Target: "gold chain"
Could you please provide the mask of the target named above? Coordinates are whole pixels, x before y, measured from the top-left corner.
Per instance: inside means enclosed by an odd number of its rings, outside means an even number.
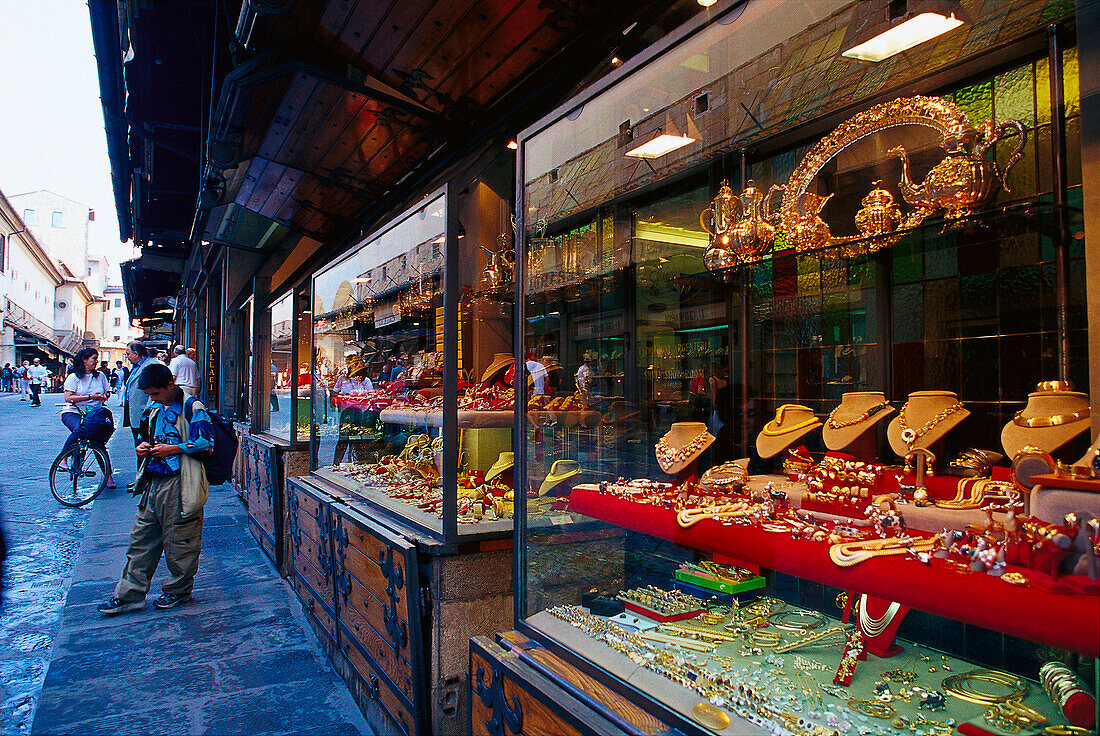
[[[908,407],[908,402],[903,406],[898,418],[898,425],[901,430],[901,439],[910,447],[920,438],[948,417],[964,407],[962,401],[957,402],[941,411],[917,429],[913,429],[908,426],[906,420],[906,414]]]
[[[851,426],[865,421],[889,406],[885,401],[883,403],[872,406],[862,413],[851,419],[847,420],[837,420],[836,417],[842,406],[837,406],[830,414],[826,423],[826,427],[830,429],[839,429]]]

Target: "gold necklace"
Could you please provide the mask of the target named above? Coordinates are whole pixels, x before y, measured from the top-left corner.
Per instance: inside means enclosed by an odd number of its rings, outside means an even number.
[[[664,437],[660,438],[655,446],[655,454],[660,466],[667,467],[679,463],[703,449],[708,444],[708,430],[704,429],[685,445],[675,449],[669,445]]]
[[[826,427],[830,429],[838,429],[848,427],[865,421],[881,411],[888,408],[889,404],[885,402],[873,406],[850,420],[837,420],[836,416],[843,406],[837,406],[830,414],[826,423]]]
[[[941,411],[917,429],[910,428],[906,422],[906,414],[908,407],[908,401],[903,407],[898,417],[898,425],[901,430],[901,439],[911,448],[915,442],[948,417],[964,407],[961,401],[956,400],[954,404]]]
[[[765,425],[761,433],[766,436],[779,436],[791,433],[805,427],[820,423],[816,416],[812,416],[808,419],[789,427],[777,428],[782,422],[788,409],[793,408],[804,409],[804,407],[789,404],[785,404],[779,407],[776,417],[773,421]],[[773,424],[777,425],[775,429],[770,429],[769,425]]]
[[[1077,412],[1068,414],[1056,415],[1045,417],[1042,416],[1025,418],[1021,416],[1024,410],[1017,412],[1013,418],[1012,422],[1017,426],[1028,428],[1047,427],[1057,426],[1070,423],[1090,417],[1090,406]]]

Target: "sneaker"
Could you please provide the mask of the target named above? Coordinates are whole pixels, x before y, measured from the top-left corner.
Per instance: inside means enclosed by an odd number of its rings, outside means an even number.
[[[181,604],[192,600],[192,596],[190,593],[181,595],[176,595],[164,593],[154,600],[154,606],[158,609],[162,610],[169,609]]]
[[[142,610],[145,606],[145,600],[125,602],[116,597],[113,597],[97,607],[97,611],[107,616],[115,615],[130,611]]]

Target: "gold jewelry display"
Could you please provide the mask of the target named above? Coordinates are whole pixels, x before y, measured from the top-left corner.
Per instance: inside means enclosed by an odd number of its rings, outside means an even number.
[[[831,411],[825,425],[828,429],[839,429],[856,425],[869,419],[874,415],[883,410],[889,408],[887,401],[882,403],[872,406],[860,414],[851,419],[841,420],[837,419],[837,415],[842,407],[838,406]]]
[[[825,616],[817,611],[807,610],[788,609],[773,614],[769,617],[771,626],[779,630],[805,632],[819,627],[825,623]]]
[[[1073,413],[1043,417],[1022,417],[1023,411],[1021,410],[1014,415],[1012,422],[1017,426],[1026,428],[1049,427],[1058,426],[1082,420],[1090,417],[1090,406]]]
[[[847,702],[847,706],[852,710],[862,714],[882,719],[888,719],[892,718],[896,715],[897,711],[892,705],[878,700],[852,699]]]
[[[945,679],[942,684],[945,692],[963,701],[983,705],[990,705],[1011,700],[1020,700],[1028,694],[1030,687],[1023,680],[1008,673],[989,669],[977,669],[969,672],[952,675]],[[977,683],[986,683],[1008,689],[1008,692],[981,689]]]
[[[914,429],[907,426],[906,415],[910,402],[905,403],[898,416],[898,425],[901,430],[901,439],[911,448],[914,443],[954,413],[965,408],[961,401],[956,401],[956,403],[942,410],[918,428]]]
[[[771,437],[781,436],[792,433],[800,429],[821,423],[815,416],[811,418],[787,427],[781,427],[784,416],[787,410],[797,408],[805,408],[798,405],[790,404],[783,404],[777,411],[776,418],[771,422],[765,425],[761,432],[763,435]],[[768,428],[773,424],[777,428]]]
[[[922,538],[896,537],[885,539],[873,539],[839,543],[830,546],[830,558],[833,563],[841,567],[850,567],[875,557],[887,556],[912,552],[929,552],[936,548],[934,538]]]
[[[809,646],[831,646],[846,642],[847,638],[846,631],[842,626],[825,628],[821,632],[810,633],[800,639],[789,642],[776,648],[776,653],[780,654]]]
[[[1090,736],[1094,733],[1089,729],[1083,727],[1072,725],[1051,725],[1045,727],[1044,732],[1053,736]]]

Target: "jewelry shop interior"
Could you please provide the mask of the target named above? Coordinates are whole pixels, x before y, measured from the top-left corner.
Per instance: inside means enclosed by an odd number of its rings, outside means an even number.
[[[407,733],[1095,734],[1100,634],[1100,455],[1090,408],[1087,182],[1082,175],[1084,36],[1077,4],[1060,0],[911,0],[897,17],[875,11],[899,3],[776,0],[715,5],[517,135],[515,151],[477,151],[390,221],[251,317],[264,370],[254,371],[256,428],[245,428],[238,473],[257,537],[284,566],[333,659],[390,726]],[[287,447],[285,490],[266,452]]]

